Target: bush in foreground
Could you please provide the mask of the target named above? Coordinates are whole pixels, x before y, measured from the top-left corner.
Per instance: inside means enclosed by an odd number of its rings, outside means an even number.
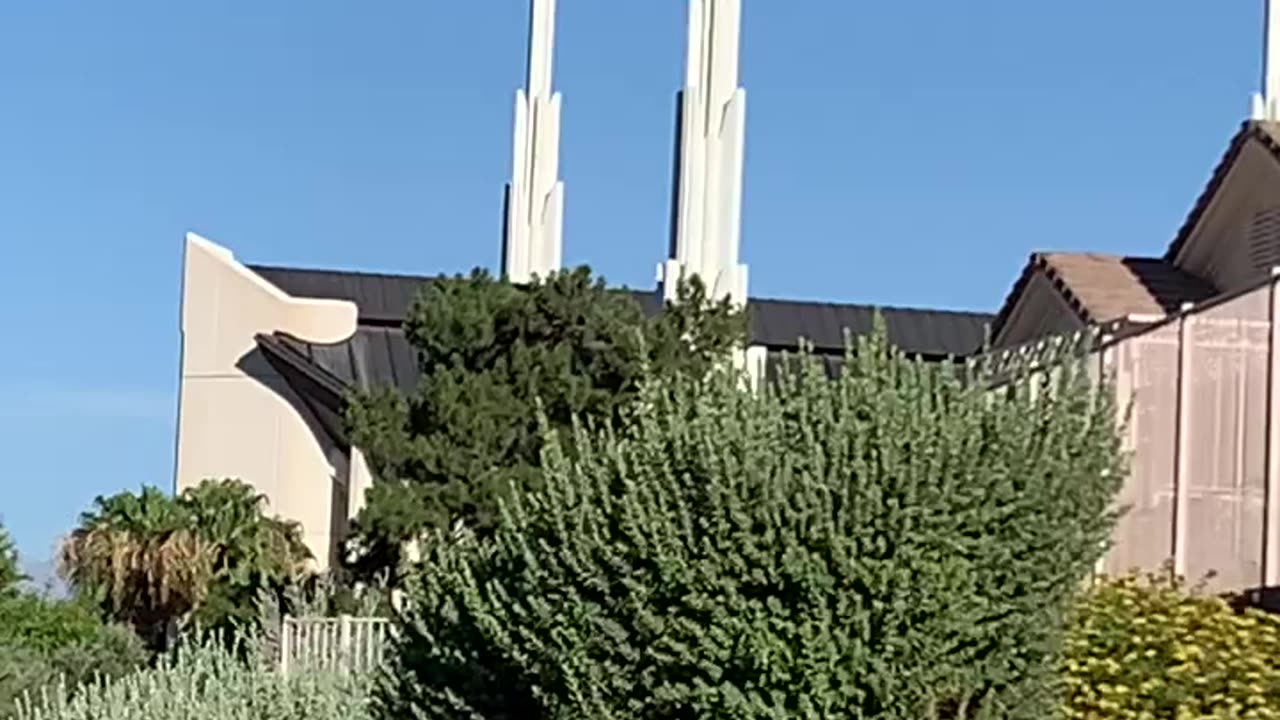
[[[58,681],[72,688],[99,678],[110,679],[132,672],[146,663],[147,655],[140,639],[128,627],[103,623],[88,603],[44,596],[18,584],[17,556],[0,527],[0,719],[12,714],[19,698]]]
[[[140,639],[126,626],[100,624],[91,613],[68,602],[27,596],[19,600],[0,601],[0,632],[0,718],[7,718],[12,714],[21,698],[29,694],[37,694],[44,688],[57,684],[71,690],[95,681],[119,678],[145,666],[148,657]]]
[[[302,671],[285,676],[263,670],[228,643],[212,639],[200,646],[180,647],[171,658],[162,659],[156,668],[139,672],[112,683],[89,685],[74,694],[55,688],[18,712],[16,720],[229,720],[233,718],[283,720],[361,720],[368,717],[367,681],[360,677],[320,671]]]
[[[727,302],[709,303],[699,281],[680,284],[677,299],[651,319],[631,295],[609,288],[586,267],[559,272],[526,286],[516,286],[483,271],[427,284],[412,308],[404,327],[405,337],[417,352],[419,377],[415,391],[406,395],[388,387],[354,394],[347,407],[352,442],[363,450],[376,479],[353,529],[353,567],[363,581],[398,583],[403,549],[430,529],[446,529],[461,521],[483,533],[497,520],[498,500],[511,485],[526,487],[537,482],[542,437],[537,423],[538,408],[553,427],[568,428],[574,416],[608,424],[633,400],[646,366],[658,373],[706,370],[746,337],[744,316]]]
[[[916,364],[887,349],[882,335],[859,345],[838,381],[829,381],[812,368],[777,392],[751,394],[727,374],[702,381],[675,379],[650,385],[618,429],[547,440],[541,492],[515,491],[491,540],[437,535],[413,587],[412,613],[392,651],[392,670],[375,704],[381,718],[797,718],[1052,717],[1062,702],[1055,692],[1064,617],[1114,526],[1109,509],[1123,476],[1113,405],[1078,373],[1064,371],[1036,401],[1023,381],[1010,393],[987,393],[986,377],[960,382],[953,367]]]
[[[1236,612],[1224,600],[1194,592],[1180,579],[1167,573],[1121,578],[1097,584],[1081,601],[1067,635],[1065,674],[1067,689],[1066,716],[1073,719],[1176,718],[1280,718],[1280,618],[1255,611]]]

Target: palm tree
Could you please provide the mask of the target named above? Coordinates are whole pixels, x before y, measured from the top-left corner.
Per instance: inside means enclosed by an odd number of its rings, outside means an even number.
[[[144,488],[139,496],[127,492],[95,500],[93,509],[81,516],[80,525],[62,545],[59,555],[59,573],[70,586],[96,599],[110,618],[132,625],[153,648],[162,649],[205,598],[214,575],[215,547],[201,535],[186,511],[176,501],[153,488]]]
[[[279,592],[286,587],[297,584],[310,574],[312,556],[303,542],[300,525],[264,514],[266,498],[245,484],[235,480],[206,481],[184,492],[180,500],[204,538],[215,546],[214,571],[215,579],[210,596],[198,614],[199,623],[212,628],[255,622],[258,601],[262,591]]]
[[[252,487],[236,480],[209,480],[184,492],[179,500],[203,535],[219,548],[215,572],[241,583],[249,570],[261,572],[272,580],[284,582],[295,580],[308,573],[312,557],[302,540],[300,524],[264,514],[266,496],[255,493]]]
[[[131,624],[154,649],[165,649],[180,630],[192,623],[211,630],[254,621],[260,591],[278,592],[308,575],[311,555],[302,541],[299,525],[264,515],[265,498],[237,480],[207,481],[173,499],[153,488],[96,499],[92,510],[82,515],[79,526],[61,548],[58,571],[71,587],[96,599],[108,617]]]

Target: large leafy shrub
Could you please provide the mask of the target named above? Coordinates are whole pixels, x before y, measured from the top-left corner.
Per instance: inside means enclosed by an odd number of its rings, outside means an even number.
[[[985,377],[959,378],[954,366],[913,363],[887,347],[882,334],[857,346],[840,378],[829,382],[813,365],[779,391],[752,395],[730,374],[650,382],[617,428],[552,435],[545,449],[541,491],[515,490],[491,539],[438,533],[412,588],[412,609],[399,637],[379,707],[382,718],[873,718],[971,717],[980,711],[1008,718],[1046,718],[1056,710],[1055,680],[1065,612],[1102,551],[1115,519],[1109,510],[1123,477],[1113,404],[1070,367],[1034,397],[1026,380],[993,394]]]
[[[180,647],[173,656],[162,659],[154,669],[142,671],[113,683],[95,684],[73,694],[56,689],[18,713],[15,720],[220,720],[236,718],[282,720],[361,720],[368,717],[367,678],[314,670],[296,672],[286,676],[263,670],[232,643],[210,641],[198,646]]]
[[[432,528],[448,528],[461,521],[484,532],[496,521],[497,501],[508,487],[535,484],[542,437],[537,426],[538,403],[548,423],[566,429],[574,416],[608,424],[634,398],[646,365],[656,372],[703,371],[745,338],[744,316],[728,303],[707,303],[702,286],[695,280],[682,285],[677,301],[650,319],[631,295],[610,289],[586,267],[560,272],[528,286],[515,286],[481,272],[431,283],[415,303],[404,326],[407,338],[418,354],[420,377],[415,391],[406,396],[391,388],[374,388],[350,398],[348,416],[353,442],[365,452],[376,478],[355,525],[352,566],[364,579],[396,581],[404,547]]]
[[[80,601],[51,598],[28,592],[14,592],[0,595],[0,717],[8,717],[18,699],[28,693],[36,693],[57,682],[71,689],[94,680],[120,677],[144,665],[147,655],[140,639],[127,627],[102,623],[94,608]]]
[[[1076,610],[1067,637],[1064,671],[1067,690],[1066,717],[1088,719],[1097,718],[1280,718],[1280,618],[1252,610],[1235,612],[1224,599],[1203,594],[1168,572],[1103,580],[1085,594]]]

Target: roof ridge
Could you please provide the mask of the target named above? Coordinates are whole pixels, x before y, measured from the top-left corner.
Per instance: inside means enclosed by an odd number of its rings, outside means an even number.
[[[1167,248],[1163,256],[1165,260],[1173,262],[1186,244],[1216,196],[1239,155],[1248,141],[1252,139],[1261,142],[1276,160],[1280,161],[1280,126],[1271,122],[1252,120],[1246,120],[1232,137],[1225,151],[1211,173],[1209,179]]]
[[[768,303],[782,303],[796,305],[883,310],[897,312],[912,312],[942,314],[975,317],[994,317],[994,314],[986,311],[932,308],[916,306],[904,306],[888,304],[824,301],[820,300],[791,299],[754,296],[748,298],[748,304],[753,302]]]
[[[973,317],[995,317],[991,312],[975,310],[945,309],[887,304],[832,301],[751,296],[747,302],[782,303],[820,307],[832,307],[885,310],[899,312],[933,313]],[[451,275],[443,273],[431,276],[375,271],[370,271],[260,264],[245,265],[254,272],[302,273],[302,274],[418,281],[427,282],[455,278],[457,274]],[[638,295],[655,295],[659,293],[659,288],[635,288],[623,286],[610,286],[608,290]]]
[[[1041,274],[1082,323],[1091,324],[1113,320],[1117,309],[1113,303],[1123,301],[1130,305],[1151,303],[1157,312],[1167,312],[1170,301],[1177,298],[1165,295],[1160,289],[1173,290],[1173,280],[1181,291],[1177,294],[1186,300],[1217,292],[1215,288],[1203,278],[1175,265],[1165,257],[1146,257],[1086,252],[1064,253],[1032,252],[1003,304],[992,327],[993,339],[1000,337],[1036,273]],[[1121,281],[1124,286],[1100,285],[1095,283]],[[1087,262],[1095,260],[1101,264],[1096,268]],[[1128,310],[1147,314],[1148,310]],[[1082,276],[1082,271],[1089,273],[1088,279]],[[1159,270],[1163,275],[1150,275]]]
[[[430,281],[454,277],[454,275],[439,273],[435,275],[426,275],[385,271],[352,270],[310,267],[249,263],[245,266],[254,271],[281,272],[351,276],[408,280]]]
[[[1033,255],[1045,256],[1079,256],[1098,257],[1112,259],[1146,259],[1140,256],[1133,256],[1119,253],[1085,250],[1040,250],[1032,252]]]

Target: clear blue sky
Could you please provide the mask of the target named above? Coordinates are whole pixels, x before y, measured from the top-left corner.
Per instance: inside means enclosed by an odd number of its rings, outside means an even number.
[[[179,269],[183,232],[194,229],[253,262],[430,273],[497,264],[502,185],[509,171],[512,95],[523,79],[525,0],[333,1],[3,0],[0,7],[0,512],[31,561],[39,561],[95,495],[148,484],[171,487],[178,364]],[[745,0],[742,80],[749,93],[744,249],[753,295],[994,310],[1032,249],[1075,249],[1156,255],[1166,246],[1246,110],[1258,76],[1262,0],[1150,0],[861,2],[848,0]],[[679,0],[561,0],[556,83],[565,96],[562,174],[567,186],[565,261],[588,262],[614,282],[647,287],[666,247],[674,94],[682,78],[685,4]]]

